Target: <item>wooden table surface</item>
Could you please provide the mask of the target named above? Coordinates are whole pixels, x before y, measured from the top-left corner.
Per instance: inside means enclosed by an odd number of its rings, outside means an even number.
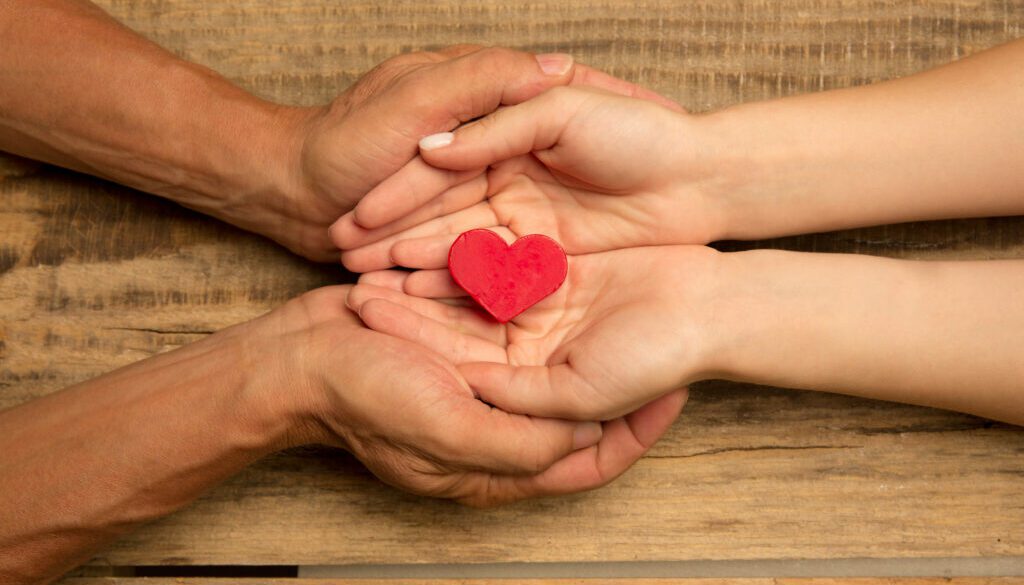
[[[600,491],[482,511],[406,495],[382,485],[344,452],[309,448],[272,456],[214,490],[187,509],[128,536],[94,559],[92,566],[181,565],[427,565],[577,563],[582,577],[606,566],[701,562],[884,560],[964,559],[1024,568],[1024,446],[1024,431],[961,414],[806,392],[712,382],[696,385],[686,411],[668,435],[624,477]],[[313,104],[328,101],[374,64],[396,53],[463,42],[505,45],[538,52],[559,51],[674,97],[696,112],[742,102],[867,83],[919,71],[1023,35],[1024,0],[703,0],[647,1],[575,0],[503,3],[491,0],[362,2],[318,0],[103,0],[100,4],[126,24],[188,59],[204,63],[259,95],[286,103]],[[251,318],[312,287],[353,278],[337,267],[312,265],[255,236],[111,183],[24,161],[3,159],[0,173],[0,408],[18,404],[122,365],[192,342],[232,323]],[[1024,217],[890,226],[745,244],[721,244],[724,249],[765,246],[926,259],[1024,257]]]

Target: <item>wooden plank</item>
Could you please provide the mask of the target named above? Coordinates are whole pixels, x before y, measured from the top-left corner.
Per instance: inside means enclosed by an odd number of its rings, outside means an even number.
[[[96,558],[99,564],[309,564],[985,556],[1024,556],[1024,433],[962,415],[853,399],[714,382],[698,385],[684,417],[646,459],[617,483],[594,493],[481,512],[407,496],[380,485],[345,454],[314,449],[284,453],[264,461],[209,494],[187,510],[137,532]],[[878,2],[871,0],[714,0],[615,2],[611,0],[533,3],[402,1],[384,3],[281,0],[104,0],[100,3],[131,26],[185,57],[207,64],[262,96],[290,103],[323,103],[377,62],[398,52],[459,42],[509,45],[537,51],[559,50],[679,99],[694,111],[740,102],[863,83],[910,73],[1019,36],[1024,28],[1024,0]],[[262,240],[174,206],[98,180],[16,160],[0,164],[0,407],[10,406],[192,340],[265,311],[305,289],[350,278],[332,267],[314,267]],[[1024,221],[1018,218],[904,225],[783,239],[756,245],[925,258],[1021,257],[1024,253]]]
[[[521,3],[490,0],[448,1],[398,0],[385,3],[272,0],[100,0],[101,4],[135,29],[184,56],[210,66],[263,96],[287,102],[313,104],[327,101],[371,67],[396,53],[460,43],[509,46],[540,52],[565,50],[586,62],[674,97],[696,111],[740,102],[864,83],[906,74],[946,62],[1021,35],[1024,7],[1019,0],[909,0],[891,3],[874,0],[639,0],[626,5],[616,0],[582,0]]]
[[[381,486],[348,456],[332,451],[305,450],[271,458],[243,473],[186,511],[132,535],[103,555],[103,563],[121,565],[150,563],[213,564],[225,561],[281,564],[422,563],[738,559],[977,556],[1020,555],[1024,545],[1024,500],[1020,493],[1024,446],[1019,430],[958,415],[808,393],[708,384],[696,390],[692,408],[650,455],[612,485],[592,493],[480,511],[412,497]]]
[[[1024,584],[1024,578],[1006,577],[936,578],[863,578],[841,579],[789,578],[679,579],[515,579],[516,584],[529,585],[1019,585]],[[221,578],[82,578],[62,580],[59,585],[253,585],[257,584],[264,585],[508,585],[509,579],[438,579],[418,580],[362,579],[244,579]]]

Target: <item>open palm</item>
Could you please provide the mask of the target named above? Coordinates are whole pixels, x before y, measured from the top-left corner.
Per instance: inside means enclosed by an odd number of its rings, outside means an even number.
[[[699,245],[657,248],[639,248],[569,257],[569,276],[561,289],[503,326],[467,303],[442,302],[430,297],[453,297],[459,294],[446,271],[435,270],[412,273],[389,271],[366,274],[350,294],[349,301],[371,329],[429,346],[451,360],[482,399],[509,412],[583,420],[608,419],[620,416],[699,377],[708,361],[704,336],[706,315],[691,309],[691,305],[705,302],[706,278],[714,251]]]

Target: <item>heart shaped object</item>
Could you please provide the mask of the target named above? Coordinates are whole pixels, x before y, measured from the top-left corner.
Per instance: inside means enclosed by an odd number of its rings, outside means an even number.
[[[476,229],[462,233],[451,246],[448,259],[449,269],[454,281],[498,321],[505,323],[557,290],[565,280],[568,267],[566,254],[559,244],[547,236],[536,234],[524,236],[510,246],[496,233],[485,229]]]

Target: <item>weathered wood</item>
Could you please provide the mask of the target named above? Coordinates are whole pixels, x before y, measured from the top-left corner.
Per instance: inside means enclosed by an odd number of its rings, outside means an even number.
[[[516,584],[529,585],[1022,585],[1024,578],[1011,577],[1001,578],[883,578],[823,579],[798,578],[766,579],[614,579],[515,579]],[[327,579],[280,579],[182,578],[85,578],[61,580],[60,585],[253,585],[257,584],[264,585],[508,585],[508,579],[434,580]]]
[[[135,533],[98,557],[96,562],[115,564],[305,564],[899,557],[1024,555],[1024,432],[967,416],[839,397],[710,382],[696,388],[687,411],[666,439],[620,481],[599,492],[481,512],[407,496],[380,485],[344,453],[308,449],[271,457],[215,490],[187,510]],[[370,3],[285,0],[105,0],[100,3],[129,25],[189,59],[206,64],[262,96],[288,103],[324,103],[377,62],[399,52],[460,42],[506,45],[537,51],[571,51],[581,60],[656,89],[699,111],[746,101],[877,81],[936,65],[1021,35],[1024,25],[1024,0],[952,0],[889,2],[871,0],[585,1],[528,3],[413,1]],[[261,313],[303,290],[350,277],[331,267],[314,267],[263,240],[130,190],[60,170],[17,161],[0,165],[0,407],[10,406],[164,350]],[[902,225],[792,238],[757,244],[816,251],[842,251],[924,258],[1024,257],[1024,220],[1014,218]]]

